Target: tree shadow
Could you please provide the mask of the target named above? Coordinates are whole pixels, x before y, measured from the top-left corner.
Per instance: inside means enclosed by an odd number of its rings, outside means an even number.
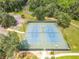
[[[22,40],[19,45],[19,50],[21,51],[25,51],[29,50],[29,45],[27,41],[28,40]]]

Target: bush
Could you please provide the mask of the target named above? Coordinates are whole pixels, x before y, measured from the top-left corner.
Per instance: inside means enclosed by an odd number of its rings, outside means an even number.
[[[6,56],[3,50],[0,49],[0,59],[5,59]]]
[[[64,9],[68,8],[72,5],[76,3],[78,0],[57,0],[57,2],[58,6],[59,6]]]
[[[30,7],[29,7],[32,12],[33,10],[33,16],[36,16],[38,20],[44,20],[46,16],[53,16],[54,14],[54,12],[56,9],[57,8],[55,2],[57,1],[53,0],[48,1],[50,0],[30,0],[29,3]]]
[[[67,1],[63,0],[57,0],[57,3],[60,11],[63,12],[68,13],[72,18],[73,16],[73,19],[79,20],[79,0],[65,0]]]
[[[36,8],[33,14],[34,17],[35,15],[38,20],[44,20],[46,18],[44,18],[46,15],[45,10],[46,12],[45,7],[41,6],[37,8]]]
[[[55,59],[55,57],[51,57],[51,59]]]
[[[2,11],[9,12],[18,11],[22,10],[22,9],[26,4],[27,0],[12,0],[14,1],[9,0],[5,0],[1,2],[0,3],[0,8]]]
[[[49,0],[51,1],[47,0],[29,0],[29,6],[31,11],[33,11],[37,8],[41,6],[46,6],[53,1],[55,0]]]
[[[66,13],[62,12],[59,12],[57,16],[58,22],[58,24],[64,28],[69,27],[71,21],[71,17]]]
[[[59,12],[62,12],[67,13],[71,16],[72,16],[74,20],[74,18],[77,19],[79,18],[79,0],[66,0],[68,1],[62,0],[29,0],[29,8],[32,12],[33,10],[34,16],[36,16],[38,18],[42,18],[43,17],[44,18],[46,16],[51,16],[56,17],[55,14]],[[41,6],[42,6],[42,7],[41,8]],[[40,10],[41,9],[43,10]],[[45,10],[45,11],[44,12],[44,10]],[[39,14],[40,14],[40,15],[39,16]],[[42,17],[42,15],[43,15],[43,16]]]
[[[49,53],[52,55],[55,53],[53,51]]]
[[[7,57],[7,59],[9,58],[8,57],[11,57],[12,57],[14,53],[14,52],[18,51],[18,48],[17,48],[19,44],[19,36],[18,38],[17,33],[13,32],[9,32],[8,34],[10,34],[6,36],[4,35],[0,35],[0,53],[4,54],[1,56],[3,56]]]
[[[4,14],[6,13],[0,15],[0,25],[5,28],[7,28],[11,26],[15,26],[17,23],[17,22],[14,17],[9,15],[10,14]]]
[[[79,20],[79,2],[70,7],[71,12],[68,13],[74,18],[72,19]]]

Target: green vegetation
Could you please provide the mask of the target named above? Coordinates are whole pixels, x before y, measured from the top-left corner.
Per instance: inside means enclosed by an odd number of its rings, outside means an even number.
[[[5,59],[6,55],[5,56],[4,50],[3,52],[0,48],[0,59]]]
[[[45,20],[45,17],[50,17],[58,19],[57,22],[59,25],[63,27],[63,31],[62,29],[63,34],[69,45],[71,49],[70,51],[73,52],[79,52],[79,27],[78,29],[79,25],[78,27],[79,23],[79,0],[28,0],[29,2],[29,10],[33,12],[33,14],[31,15],[27,13],[29,12],[25,9],[24,8],[26,5],[27,0],[0,0],[0,25],[5,28],[9,28],[9,27],[17,25],[17,23],[14,17],[8,14],[8,13],[12,13],[13,11],[13,13],[21,15],[21,16],[24,20],[22,21],[27,22],[29,20],[36,20],[36,18],[39,20]],[[6,59],[3,57],[8,57],[6,58],[13,56],[13,54],[19,50],[19,49],[23,47],[23,45],[22,47],[19,43],[21,42],[24,35],[25,34],[18,34],[14,32],[9,32],[7,36],[3,35],[0,35],[0,59]],[[26,24],[24,23],[23,23],[19,26],[19,30],[23,32],[25,32],[26,28]],[[72,57],[61,57],[57,59],[79,59],[79,57],[74,56]],[[36,59],[38,58],[36,56],[33,56],[32,55],[33,59],[37,58]],[[29,58],[28,56],[24,56],[23,58]],[[75,24],[75,26],[71,24],[71,23]],[[54,52],[49,53],[52,54],[54,54]],[[21,56],[17,57],[19,58],[23,57]],[[32,17],[32,15],[34,16],[36,17]],[[54,57],[51,58],[54,59]],[[28,44],[27,45],[28,47]]]
[[[77,2],[79,0],[57,0],[57,2],[60,7],[66,9],[64,8],[68,8]]]
[[[78,5],[79,5],[78,0],[67,0],[66,2],[65,0],[29,0],[29,5],[30,5],[29,10],[33,12],[33,16],[36,16],[38,20],[44,20],[46,16],[49,17],[50,16],[50,17],[52,16],[53,17],[58,19],[58,23],[60,23],[62,25],[62,27],[68,27],[70,25],[69,23],[70,23],[70,21],[71,19],[78,19],[79,18],[79,8]],[[70,18],[72,18],[70,19]],[[60,19],[62,19],[60,20]]]
[[[36,16],[38,20],[44,20],[45,15],[46,16],[45,12],[46,12],[45,8],[44,8],[41,6],[39,7],[34,11],[33,15],[35,15]]]
[[[56,9],[56,5],[55,2],[57,1],[53,0],[49,0],[51,1],[47,0],[29,0],[30,10],[33,11],[33,15],[37,17],[38,20],[44,20],[46,16],[50,15],[51,13],[52,15],[53,17],[53,13]]]
[[[21,11],[26,4],[27,0],[0,0],[0,26],[4,27],[5,28],[9,28],[9,27],[17,25],[17,22],[15,18],[9,14],[8,13],[12,12],[16,12]],[[12,57],[14,54],[15,53],[18,51],[19,51],[19,42],[20,44],[19,38],[17,33],[13,32],[10,32],[6,35],[8,36],[0,34],[0,59],[10,59],[8,58],[13,59],[9,57]]]
[[[15,26],[17,23],[17,22],[14,17],[9,15],[10,14],[5,13],[1,13],[3,14],[0,14],[0,25],[5,28],[7,28],[11,26]]]
[[[50,55],[54,55],[54,51],[52,51],[51,50]]]
[[[73,19],[78,20],[79,20],[79,5],[78,7],[79,3],[79,0],[65,0],[67,1],[63,0],[58,0],[57,3],[60,11],[62,11],[69,14]]]
[[[2,53],[3,54],[3,57],[6,56],[5,58],[8,58],[13,56],[14,52],[17,52],[18,51],[18,46],[19,46],[19,40],[18,40],[19,39],[17,35],[17,33],[14,32],[9,32],[9,35],[6,36],[5,35],[0,35],[0,53]],[[2,55],[0,54],[0,55]],[[5,55],[4,55],[5,54]]]
[[[72,23],[78,26],[79,25],[79,21],[77,21],[73,20]]]
[[[51,57],[51,59],[55,59],[55,57]]]
[[[8,13],[12,12],[16,12],[21,11],[26,4],[27,0],[0,0],[0,25],[5,28],[12,27],[10,26],[15,26],[17,23],[14,17],[8,14]]]
[[[35,55],[29,52],[23,52],[19,54],[18,54],[16,58],[17,59],[37,59],[39,58]]]
[[[58,18],[57,16],[58,22],[58,24],[62,26],[64,28],[69,27],[71,21],[71,17],[66,13],[62,12],[59,12],[58,16],[57,14]]]
[[[72,25],[70,25],[70,27],[63,30],[63,32],[64,36],[68,43],[70,47],[72,52],[79,52],[79,42],[78,44],[79,40],[79,28],[76,27]],[[74,21],[73,24],[79,24],[79,21]]]
[[[0,4],[0,9],[5,12],[10,12],[19,11],[23,9],[23,8],[26,4],[27,0],[3,0],[5,1],[1,1]]]
[[[66,56],[64,57],[59,57],[56,59],[79,59],[79,56]]]

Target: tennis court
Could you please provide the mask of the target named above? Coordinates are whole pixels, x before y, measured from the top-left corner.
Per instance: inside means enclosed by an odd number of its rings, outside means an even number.
[[[23,47],[21,48],[25,50],[25,49],[34,50],[34,49],[37,50],[43,49],[50,50],[68,50],[69,48],[69,47],[66,41],[63,37],[63,36],[58,26],[55,22],[38,22],[40,23],[35,22],[31,23],[33,22],[29,23],[28,22],[27,28],[24,39],[21,43]],[[28,47],[26,46],[28,43]]]

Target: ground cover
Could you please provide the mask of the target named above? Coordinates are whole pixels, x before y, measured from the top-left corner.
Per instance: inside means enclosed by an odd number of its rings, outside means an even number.
[[[79,59],[79,56],[67,56],[63,57],[59,57],[55,59]]]
[[[71,51],[79,52],[79,29],[72,25],[70,25],[70,27],[63,30],[63,32],[64,36],[68,43],[71,49]],[[79,24],[79,22],[75,21],[74,22],[75,24]]]

